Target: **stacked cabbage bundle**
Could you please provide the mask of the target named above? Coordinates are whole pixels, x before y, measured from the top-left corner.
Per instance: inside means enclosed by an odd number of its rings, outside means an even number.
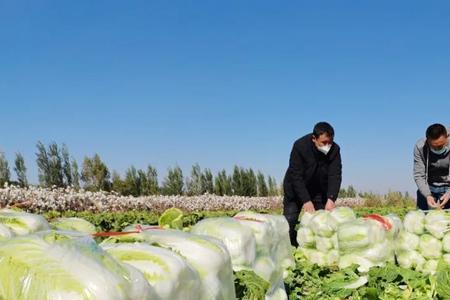
[[[178,230],[157,228],[150,226],[141,225],[142,232],[135,233],[132,227],[125,229],[129,234],[109,238],[100,244],[102,248],[124,263],[132,265],[140,269],[155,288],[163,299],[196,299],[201,300],[218,299],[235,299],[235,293],[231,261],[230,256],[226,248],[220,240],[205,236],[185,232]],[[153,247],[149,248],[145,246],[155,246],[169,250],[162,252]],[[170,295],[180,295],[180,298],[171,298]]]
[[[144,278],[140,272],[133,268],[122,265],[101,249],[89,235],[72,231],[60,231],[50,230],[50,226],[42,216],[8,210],[0,210],[0,218],[3,240],[0,244],[0,299],[103,299],[122,300],[131,299],[159,299],[152,288]],[[4,233],[9,231],[9,240]]]
[[[231,256],[234,271],[247,270],[251,270],[271,284],[266,295],[266,299],[277,300],[287,299],[287,295],[284,287],[284,279],[286,269],[290,266],[294,265],[289,239],[288,226],[286,219],[282,216],[278,216],[248,212],[240,212],[233,218],[222,217],[205,219],[196,224],[192,229],[193,233],[205,235],[220,239],[226,246]]]
[[[339,224],[350,222],[357,219],[352,209],[344,207],[334,209],[332,212],[320,210],[312,214],[307,212],[302,215],[299,229],[297,233],[297,239],[299,246],[307,258],[313,263],[322,266],[330,266],[337,265],[339,261],[338,239],[337,232]]]
[[[96,230],[92,224],[82,219],[74,218],[61,218],[53,220],[50,224],[41,216],[9,210],[0,210],[0,299],[47,299],[56,300],[69,299],[128,300],[161,299],[222,300],[235,299],[235,294],[231,260],[227,249],[220,240],[213,238],[160,227],[141,227],[138,232],[135,227],[128,228],[131,232],[106,239],[102,244],[98,245],[90,234]],[[179,227],[180,212],[171,211],[162,218],[164,227]]]
[[[394,261],[394,251],[391,240],[395,238],[400,231],[401,227],[401,221],[396,215],[389,215],[384,217],[378,216],[370,216],[366,218],[357,219],[352,209],[345,207],[338,207],[330,212],[322,210],[317,211],[313,214],[306,213],[302,215],[297,237],[300,248],[309,261],[320,266],[337,266],[344,268],[354,264],[358,265],[361,272],[367,272],[372,266],[380,266],[389,261]]]
[[[371,267],[378,266],[382,266],[387,262],[395,262],[395,255],[393,241],[400,231],[401,225],[400,219],[396,216],[386,216],[384,217],[371,215],[367,218],[359,219],[349,222],[341,224],[338,229],[339,263],[339,268],[345,268],[355,264],[359,266],[358,269],[361,272],[368,272]],[[371,217],[375,217],[373,220]]]
[[[411,211],[404,217],[404,231],[401,232],[396,243],[396,254],[398,263],[401,267],[415,269],[426,273],[435,274],[439,260],[442,259],[450,264],[450,217],[449,212],[441,210],[435,210],[431,211],[426,214],[422,211],[418,210],[416,211]]]

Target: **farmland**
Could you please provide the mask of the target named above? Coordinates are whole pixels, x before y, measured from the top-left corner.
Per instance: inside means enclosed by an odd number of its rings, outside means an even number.
[[[8,207],[14,211],[21,211],[43,216],[50,224],[56,239],[75,238],[59,236],[56,226],[74,218],[89,222],[92,232],[106,233],[106,237],[95,237],[96,243],[119,258],[123,257],[120,251],[137,251],[128,247],[121,238],[108,237],[108,234],[133,229],[136,224],[142,224],[151,229],[166,225],[167,230],[179,231],[182,236],[174,235],[179,244],[193,232],[212,234],[226,242],[232,232],[243,241],[241,232],[248,232],[245,226],[236,231],[231,230],[226,234],[219,230],[213,233],[208,232],[210,226],[218,228],[239,226],[254,222],[266,213],[277,215],[281,213],[282,197],[251,197],[206,195],[193,197],[183,196],[159,196],[143,197],[121,196],[114,193],[78,191],[69,188],[63,189],[47,189],[32,187],[26,189],[10,186],[0,190],[0,202],[2,207]],[[301,248],[291,250],[293,260],[288,268],[289,255],[284,258],[278,255],[282,249],[291,248],[285,244],[288,236],[284,235],[284,247],[279,247],[270,254],[270,260],[278,263],[274,270],[284,264],[286,268],[283,276],[286,293],[290,299],[447,299],[450,271],[446,265],[441,264],[434,274],[427,274],[418,270],[399,266],[394,260],[374,266],[367,270],[362,270],[356,265],[350,265],[343,268],[336,265],[319,265],[310,259]],[[243,268],[235,261],[242,261],[241,255],[232,252],[234,289],[229,284],[227,289],[236,295],[236,299],[284,299],[283,296],[275,295],[269,298],[265,295],[275,282],[269,277],[264,278],[262,269]],[[362,199],[338,199],[338,204],[342,206],[354,206],[355,218],[373,214],[385,215],[394,214],[404,218],[413,206],[381,207],[364,207]],[[174,216],[176,222],[169,218],[169,223],[161,223],[163,212],[172,207],[181,207],[182,214]],[[126,238],[127,242],[156,238],[152,234],[144,232]],[[256,245],[256,253],[264,252],[265,242],[258,241]],[[264,214],[240,216],[240,212],[249,210]],[[231,299],[229,295],[215,295],[212,299]],[[188,262],[199,268],[195,259],[188,257]],[[247,250],[249,244],[243,244],[247,245],[237,253]],[[156,251],[144,247],[140,251]],[[268,244],[276,245],[273,240],[267,240]],[[115,241],[105,246],[104,241]],[[273,222],[262,218],[260,222]],[[169,291],[158,292],[163,295]],[[0,214],[9,214],[7,210]],[[144,293],[141,299],[147,299]],[[211,224],[202,226],[197,224]]]

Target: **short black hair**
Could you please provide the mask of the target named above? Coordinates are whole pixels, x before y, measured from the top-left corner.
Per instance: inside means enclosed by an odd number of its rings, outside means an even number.
[[[318,122],[314,127],[313,131],[313,135],[317,138],[318,138],[323,134],[325,134],[331,138],[334,138],[334,130],[332,126],[329,123],[325,122]]]
[[[427,128],[426,133],[426,138],[429,140],[435,140],[441,137],[442,136],[447,136],[448,133],[447,132],[446,127],[441,124],[436,123],[436,124],[431,125]]]

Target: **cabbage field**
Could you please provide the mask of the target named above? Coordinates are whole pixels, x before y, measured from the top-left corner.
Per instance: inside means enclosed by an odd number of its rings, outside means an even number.
[[[0,299],[238,299],[270,299],[450,299],[450,214],[444,210],[426,213],[405,208],[379,208],[375,209],[339,207],[330,212],[318,211],[313,214],[304,213],[299,221],[297,238],[300,246],[296,249],[290,246],[287,223],[279,209],[262,206],[245,211],[241,206],[224,210],[194,210],[170,208],[163,212],[132,206],[128,209],[105,210],[83,207],[98,200],[81,202],[79,197],[89,198],[85,192],[76,197],[53,191],[12,189],[0,192],[0,200],[6,208],[0,210]],[[67,200],[64,205],[75,205],[75,209],[42,209],[49,203],[56,204],[61,197]],[[47,203],[45,197],[37,192],[55,194]],[[106,195],[95,195],[104,203]],[[23,195],[30,193],[31,204]]]

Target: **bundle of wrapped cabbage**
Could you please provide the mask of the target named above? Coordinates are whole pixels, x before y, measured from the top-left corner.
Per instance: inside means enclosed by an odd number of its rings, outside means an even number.
[[[15,237],[0,243],[0,299],[76,299],[107,300],[158,299],[156,294],[140,272],[134,268],[123,266],[100,248],[91,237],[75,232],[49,231],[43,231],[38,233],[24,236]]]
[[[449,212],[442,210],[434,210],[426,213],[420,210],[408,212],[404,219],[404,229],[400,234],[396,244],[396,252],[397,260],[400,266],[417,270],[432,274],[436,272],[439,260],[442,259],[450,264],[450,216]]]
[[[337,231],[340,224],[356,220],[356,216],[352,209],[345,207],[339,207],[331,211],[319,210],[312,214],[307,212],[302,215],[299,229],[297,233],[297,240],[300,248],[309,261],[320,266],[330,266],[337,265],[339,261],[339,255]]]
[[[297,234],[297,238],[300,248],[308,260],[315,264],[323,266],[337,266],[344,268],[354,264],[358,265],[359,271],[366,272],[373,266],[381,266],[386,262],[395,260],[392,240],[396,238],[402,227],[402,221],[395,215],[391,214],[384,217],[377,215],[370,215],[366,217],[358,219],[352,209],[347,207],[338,207],[331,211],[318,210],[313,214],[306,213],[302,215],[299,229]]]
[[[183,257],[198,273],[200,276],[201,287],[197,290],[197,299],[202,300],[216,300],[235,299],[235,294],[232,265],[230,255],[224,244],[218,239],[206,236],[189,233],[177,230],[157,228],[153,226],[140,226],[142,232],[136,233],[133,232],[133,227],[127,228],[123,231],[131,231],[132,233],[108,238],[100,245],[107,248],[107,244],[113,243],[140,242],[168,249]]]
[[[124,263],[134,267],[143,273],[145,278],[153,287],[161,300],[194,300],[198,299],[198,292],[201,287],[200,277],[197,271],[192,268],[181,256],[169,250],[163,248],[151,246],[145,243],[121,243],[109,244],[107,243],[102,245],[103,249],[115,258]]]

